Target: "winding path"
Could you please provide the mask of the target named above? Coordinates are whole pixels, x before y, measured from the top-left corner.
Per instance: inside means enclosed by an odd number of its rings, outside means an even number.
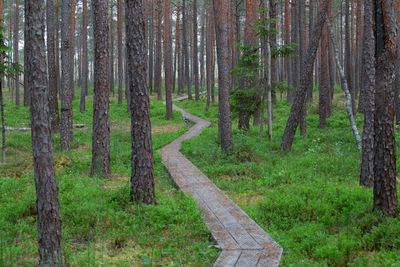
[[[195,123],[191,129],[174,141],[158,151],[161,155],[164,164],[178,187],[186,194],[190,194],[195,200],[197,204],[202,210],[206,224],[211,231],[213,237],[221,248],[222,252],[214,265],[219,267],[232,266],[246,267],[257,266],[278,266],[282,255],[283,249],[256,223],[239,207],[230,199],[180,152],[181,142],[197,136],[201,133],[203,128],[211,126],[211,123],[186,112],[179,107],[173,106],[174,109],[180,111],[185,118]],[[187,97],[175,99],[175,101],[181,101],[187,99]]]

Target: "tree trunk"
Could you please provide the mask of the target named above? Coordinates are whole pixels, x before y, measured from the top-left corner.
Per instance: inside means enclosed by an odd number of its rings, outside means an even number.
[[[311,30],[313,27],[314,8],[314,0],[310,0],[309,5],[309,26],[308,35],[308,39],[311,40],[312,36],[311,37],[312,32]],[[313,103],[313,94],[314,80],[313,78],[307,88],[307,102],[312,103]],[[314,76],[312,77],[314,78]],[[308,46],[307,47],[308,49]]]
[[[197,1],[193,0],[193,30],[192,28],[193,34],[193,45],[192,43],[193,51],[193,69],[194,75],[195,95],[195,100],[199,101],[200,97],[199,86],[199,76],[198,55],[198,49],[197,28]]]
[[[75,51],[75,18],[76,4],[76,0],[71,0],[70,19],[70,41],[71,39],[70,54],[71,60],[70,71],[72,79],[70,81],[70,86],[72,89],[72,100],[74,99],[75,93],[75,77],[74,73]],[[70,132],[71,136],[71,141],[73,138],[72,127]]]
[[[374,127],[375,105],[375,49],[374,20],[374,4],[371,0],[364,3],[364,30],[362,54],[362,83],[360,95],[360,100],[364,103],[360,106],[364,112],[364,124],[362,142],[362,147],[360,181],[360,186],[372,187],[374,183]]]
[[[19,11],[20,7],[19,6],[19,0],[15,0],[15,12],[14,33],[14,38],[13,42],[14,50],[14,63],[19,63]],[[20,105],[20,101],[19,82],[19,74],[17,74],[15,80],[15,99],[16,105]],[[29,104],[28,88],[24,88],[24,106],[28,106]]]
[[[284,19],[285,24],[284,27],[284,37],[285,45],[289,45],[291,41],[290,38],[290,0],[285,0],[284,8],[285,12]],[[289,85],[291,85],[291,77],[292,59],[288,57],[287,57],[283,60],[285,61],[284,66],[285,64],[286,74],[286,79]],[[289,91],[287,93],[287,103],[292,103],[293,101],[294,96],[293,92]]]
[[[397,212],[397,206],[398,202],[397,198],[396,181],[396,158],[395,147],[394,124],[394,91],[395,63],[397,55],[396,46],[397,39],[396,24],[393,9],[393,1],[385,0],[375,0],[376,16],[375,30],[376,45],[375,56],[376,60],[375,71],[375,101],[374,146],[374,209],[382,211],[383,214],[390,217],[395,217]]]
[[[109,110],[109,78],[110,71],[109,66],[110,62],[109,57],[109,40],[108,36],[109,30],[108,17],[108,0],[92,0],[93,17],[94,49],[94,81],[93,122],[92,149],[92,160],[91,175],[98,173],[106,174],[106,175],[110,173],[110,133]]]
[[[321,62],[319,70],[320,74],[319,93],[319,129],[326,129],[326,123],[328,103],[329,93],[330,95],[329,88],[330,88],[329,81],[328,58],[328,54],[327,52],[329,48],[329,38],[327,25],[324,25],[321,35],[321,39],[320,46],[321,52],[320,56]]]
[[[60,22],[59,15],[59,0],[56,0],[55,5],[56,18],[55,19],[55,38],[56,42],[55,46],[56,46],[55,50],[56,58],[56,65],[57,89],[59,93],[60,91],[61,85],[61,81],[60,62],[60,45],[59,26]]]
[[[298,0],[298,15],[299,39],[300,57],[297,59],[299,63],[297,64],[300,68],[296,71],[300,77],[300,70],[304,62],[306,48],[305,39],[305,0]],[[306,115],[307,111],[306,110],[307,106],[305,101],[301,112],[300,123],[300,135],[305,137],[306,133]],[[300,82],[298,82],[298,87],[300,84]]]
[[[187,91],[188,99],[192,99],[192,97],[190,85],[190,77],[189,61],[188,44],[187,35],[188,37],[187,28],[187,24],[188,20],[187,16],[186,3],[187,0],[182,0],[182,46],[183,50],[184,68],[184,77],[183,81],[187,88]]]
[[[172,36],[171,17],[171,0],[165,0],[164,2],[165,6],[164,11],[164,46],[163,44],[164,50],[164,60],[165,82],[166,106],[166,120],[172,119],[173,115],[172,104],[171,81],[172,56],[172,41],[171,34]]]
[[[204,67],[204,59],[205,53],[204,49],[205,43],[205,28],[206,6],[206,2],[203,3],[203,8],[201,16],[201,20],[200,47],[200,90],[203,91],[204,89],[205,76]]]
[[[58,103],[57,90],[57,78],[56,61],[55,46],[54,23],[54,0],[46,0],[46,12],[47,34],[47,39],[48,61],[48,74],[49,80],[48,82],[50,94],[49,102],[50,112],[50,116],[51,128],[53,132],[58,130],[59,124],[60,124]]]
[[[61,231],[61,225],[60,210],[58,196],[58,189],[55,174],[52,147],[49,106],[49,93],[46,69],[45,40],[44,42],[45,26],[44,22],[45,16],[45,12],[44,1],[40,1],[26,0],[25,22],[27,23],[27,31],[26,48],[28,51],[28,61],[26,67],[29,88],[26,92],[30,92],[33,160],[35,184],[36,188],[36,201],[38,217],[37,223],[38,231],[39,266],[62,266]]]
[[[301,110],[304,104],[307,87],[312,79],[313,63],[315,59],[319,41],[324,23],[324,15],[326,15],[327,10],[330,0],[325,0],[320,3],[317,16],[312,31],[312,38],[310,39],[310,43],[304,62],[304,64],[301,69],[300,86],[297,91],[295,99],[291,109],[290,113],[281,142],[281,147],[285,149],[290,149],[292,145],[294,137],[300,118]]]
[[[232,145],[232,133],[230,109],[229,96],[231,78],[229,74],[231,63],[231,50],[229,46],[228,25],[229,21],[228,14],[228,0],[213,0],[215,18],[218,64],[218,82],[219,112],[218,116],[219,120],[218,127],[221,144],[221,147],[226,153]]]
[[[349,17],[351,12],[349,7],[350,5],[350,1],[352,0],[346,0],[346,4],[345,23],[345,55],[346,53],[345,60],[345,69],[346,79],[348,83],[350,94],[351,92],[352,98],[352,105],[353,113],[354,115],[356,111],[355,109],[354,88],[352,87],[353,83],[352,65],[351,48],[350,23],[350,19]]]
[[[109,83],[110,91],[113,95],[114,97],[115,93],[115,89],[114,74],[114,36],[113,17],[113,8],[114,10],[113,0],[111,0],[110,9],[110,39],[109,43],[110,43],[109,49],[110,53],[110,76]]]
[[[129,87],[132,105],[131,115],[132,121],[131,133],[132,139],[132,165],[131,188],[131,200],[137,203],[152,204],[156,204],[154,188],[154,178],[153,155],[151,132],[149,97],[146,87],[146,73],[145,54],[146,52],[144,43],[145,37],[145,23],[143,17],[142,0],[134,0],[126,2],[126,17],[127,37],[127,53],[128,65]]]
[[[122,93],[123,75],[123,70],[122,49],[122,4],[123,6],[122,0],[118,0],[117,5],[117,35],[118,57],[118,104],[121,105],[122,103],[123,97]],[[152,51],[151,49],[150,53],[149,58],[149,69],[150,67],[150,57],[152,62]],[[149,84],[151,84],[152,78],[149,77]],[[153,25],[151,24],[150,26],[150,30],[152,30]],[[148,47],[152,48],[152,45]]]
[[[71,56],[71,50],[72,42],[70,33],[71,5],[72,0],[63,0],[61,10],[62,23],[61,30],[61,39],[62,44],[61,49],[61,65],[62,69],[61,90],[61,116],[60,133],[61,151],[70,150],[70,141],[72,140],[73,132],[72,133],[73,117],[72,103],[73,97],[73,87],[70,86],[73,85],[73,59]]]
[[[180,11],[181,7],[180,0],[177,0],[177,11],[176,30],[176,47],[178,59],[178,95],[182,94],[183,88],[183,75],[184,77],[183,70],[183,62],[182,58],[181,41],[181,37],[180,39],[181,34]]]
[[[150,94],[152,94],[153,90],[153,69],[154,41],[154,10],[153,12],[154,7],[153,0],[148,1],[150,5],[149,30],[149,55],[148,59],[149,61],[148,65],[149,67],[148,74],[148,78],[149,86],[148,84]],[[122,9],[121,11],[121,21],[122,19]],[[121,5],[122,7],[122,2]]]
[[[161,30],[162,10],[162,5],[163,1],[159,0],[157,0],[156,15],[156,26],[157,24],[156,33],[156,53],[154,77],[154,81],[155,89],[157,92],[158,99],[161,100],[162,98],[162,85],[161,79],[162,81],[161,73],[162,65],[161,67],[162,61],[162,49],[161,38],[162,34]]]
[[[208,112],[210,106],[211,90],[211,76],[211,72],[212,68],[211,66],[212,58],[212,53],[211,49],[212,49],[211,37],[212,33],[211,26],[211,14],[213,14],[212,10],[214,9],[213,6],[213,0],[206,0],[208,1],[208,5],[209,11],[206,17],[207,21],[207,28],[206,33],[207,31],[206,40],[206,81],[207,93],[206,108],[206,112]]]
[[[82,82],[81,86],[80,107],[80,112],[84,112],[85,110],[85,99],[86,93],[88,90],[88,61],[87,32],[88,21],[87,16],[87,0],[83,0],[83,15],[82,36]]]
[[[276,93],[273,87],[278,81],[278,76],[279,72],[278,61],[277,59],[271,57],[270,59],[271,63],[270,65],[271,75],[271,87],[269,87],[269,90],[271,90],[272,96],[272,102],[276,104]],[[269,14],[271,21],[269,27],[274,30],[278,32],[277,23],[277,4],[276,0],[269,0]],[[271,34],[269,37],[270,46],[270,50],[276,49],[277,45],[277,34]]]

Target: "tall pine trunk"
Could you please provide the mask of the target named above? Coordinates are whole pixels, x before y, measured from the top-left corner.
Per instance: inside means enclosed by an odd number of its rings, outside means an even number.
[[[397,40],[396,21],[393,10],[393,1],[387,0],[375,0],[376,15],[375,30],[376,45],[375,54],[375,106],[374,131],[374,210],[380,210],[385,216],[394,217],[397,215],[397,206],[398,202],[397,198],[396,179],[396,161],[394,125],[394,92],[395,64],[397,56],[396,44]]]
[[[51,128],[53,132],[58,130],[60,122],[59,113],[58,101],[57,92],[58,94],[57,85],[57,77],[56,62],[55,43],[54,20],[54,0],[46,0],[46,13],[47,33],[48,69],[48,82],[50,94],[49,102],[50,112],[50,116]]]
[[[229,38],[228,25],[229,21],[228,14],[228,0],[214,0],[214,8],[216,32],[218,67],[218,84],[219,110],[218,119],[219,117],[218,128],[221,143],[221,147],[226,153],[232,145],[232,133],[230,109],[229,96],[231,78],[229,74],[231,63],[231,50],[229,46]]]
[[[92,147],[92,160],[91,175],[98,173],[106,174],[106,175],[110,173],[110,133],[109,110],[109,83],[110,71],[109,66],[110,62],[109,55],[109,42],[108,4],[108,0],[92,0],[93,18],[94,48],[94,90],[93,113],[93,124]]]
[[[85,99],[86,93],[88,90],[88,55],[87,38],[88,40],[87,31],[88,20],[87,15],[87,0],[83,0],[83,12],[82,39],[82,82],[81,86],[80,107],[80,112],[84,112],[85,110]]]
[[[71,56],[71,47],[73,44],[71,38],[70,32],[71,22],[71,8],[72,0],[62,0],[61,15],[62,19],[61,28],[61,40],[62,44],[61,49],[61,66],[62,70],[61,87],[61,114],[60,135],[61,151],[69,150],[73,135],[73,112],[72,108],[73,92],[73,59]]]
[[[19,4],[19,0],[15,0],[15,10],[14,33],[13,37],[14,37],[13,43],[14,55],[14,63],[19,63],[19,8],[20,10]],[[14,81],[15,85],[14,87],[15,89],[15,99],[16,105],[20,105],[20,101],[19,82],[19,75],[17,75]],[[28,88],[24,88],[24,106],[28,106],[29,104],[29,95]]]
[[[366,1],[364,7],[364,34],[362,52],[362,80],[363,82],[361,87],[362,89],[360,96],[360,101],[363,101],[362,108],[364,112],[364,121],[362,141],[361,170],[360,173],[360,186],[372,187],[374,183],[374,127],[375,105],[375,36],[373,28],[374,28],[374,3],[371,1]]]
[[[162,36],[161,26],[162,14],[162,5],[163,1],[159,0],[157,0],[156,15],[156,53],[155,64],[154,77],[154,81],[155,91],[157,91],[157,95],[159,100],[163,99],[162,98],[162,80],[161,76],[162,52],[161,36]]]
[[[166,119],[168,120],[173,117],[172,104],[171,82],[172,70],[171,71],[172,65],[172,41],[171,34],[172,36],[171,15],[171,0],[165,0],[164,2],[165,6],[164,11],[164,59],[165,83],[166,105]]]
[[[195,100],[199,100],[200,98],[199,85],[199,76],[198,55],[198,49],[197,28],[197,1],[195,0],[193,2],[193,16],[192,14],[193,20],[193,30],[192,28],[193,34],[193,43],[192,45],[193,49],[192,54],[193,52],[193,68],[194,76],[195,96]]]
[[[118,0],[117,5],[117,39],[118,45],[117,43],[118,55],[118,104],[121,105],[122,103],[123,98],[122,91],[123,78],[123,74],[122,45],[122,0]],[[150,57],[152,56],[152,52],[150,50],[149,63],[150,61]],[[151,31],[153,26],[151,23],[150,25],[150,29]],[[151,80],[149,76],[149,82],[150,84],[152,80],[151,76]],[[152,44],[151,47],[152,49]],[[149,65],[150,67],[150,62]]]
[[[131,196],[131,200],[137,203],[152,204],[156,204],[154,188],[154,170],[153,155],[151,131],[149,95],[146,86],[146,72],[145,55],[146,51],[144,42],[145,40],[145,24],[143,16],[142,0],[133,0],[126,3],[126,24],[127,60],[128,64],[127,68],[132,111],[131,109],[131,123],[136,127],[131,127],[132,147],[132,155]]]
[[[45,10],[44,1],[40,1],[26,0],[25,21],[27,25],[27,31],[25,43],[29,60],[26,65],[26,69],[29,88],[26,92],[30,92],[30,103],[33,158],[34,176],[36,191],[36,202],[38,218],[37,220],[38,234],[39,266],[62,266],[61,229],[60,207],[58,196],[58,188],[55,175],[52,146],[49,105],[49,92],[46,68],[46,64],[45,43],[44,39],[45,31]]]

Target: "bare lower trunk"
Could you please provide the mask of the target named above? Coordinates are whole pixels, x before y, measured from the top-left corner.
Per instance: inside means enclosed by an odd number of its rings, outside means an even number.
[[[109,57],[109,40],[108,35],[109,31],[108,14],[108,0],[92,0],[94,35],[94,64],[95,68],[94,73],[94,86],[93,117],[92,153],[92,160],[91,175],[98,173],[106,174],[106,175],[110,173],[110,133],[109,110],[109,92],[110,87],[109,83],[110,71],[109,66],[110,62]]]
[[[149,96],[146,84],[146,72],[145,55],[146,51],[144,43],[145,37],[145,23],[143,17],[142,1],[127,1],[126,6],[126,23],[127,32],[126,32],[128,72],[129,88],[131,100],[131,117],[132,157],[131,194],[131,200],[137,203],[152,204],[156,204],[154,188],[154,170],[152,142],[151,133]]]
[[[34,176],[36,191],[36,201],[38,217],[37,221],[38,233],[39,266],[62,266],[61,231],[61,226],[60,209],[58,197],[58,189],[55,174],[52,147],[49,105],[49,93],[46,69],[46,61],[44,37],[44,24],[45,12],[44,1],[35,1],[27,0],[26,7],[25,20],[27,24],[27,31],[26,47],[29,60],[26,67],[30,95],[31,110],[32,140],[33,158]]]
[[[372,187],[374,183],[374,127],[375,105],[375,36],[373,31],[374,19],[373,4],[371,0],[365,3],[364,10],[364,36],[363,40],[362,69],[362,90],[360,93],[360,100],[365,102],[359,106],[363,111],[364,115],[364,124],[362,142],[362,155],[361,160],[360,183],[361,186]]]
[[[396,22],[393,10],[393,1],[385,0],[375,0],[376,16],[376,22],[375,27],[376,31],[375,74],[375,103],[374,140],[374,210],[379,210],[386,216],[395,217],[398,211],[397,207],[398,203],[396,184],[396,152],[394,128],[394,92],[393,87],[395,75],[395,62],[397,57],[396,44],[397,35],[396,28]]]
[[[228,4],[228,0],[214,0],[214,8],[216,32],[218,65],[218,80],[219,84],[218,88],[219,106],[219,115],[218,113],[219,121],[219,133],[221,144],[221,148],[226,152],[232,147],[232,134],[231,119],[229,98],[230,84],[231,78],[229,74],[231,59],[231,54],[228,46],[229,42],[228,29],[228,12],[227,8]]]

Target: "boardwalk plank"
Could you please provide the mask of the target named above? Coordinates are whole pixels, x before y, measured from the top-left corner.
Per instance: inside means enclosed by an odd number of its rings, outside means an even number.
[[[191,129],[174,141],[158,151],[161,155],[163,163],[176,184],[185,194],[190,194],[194,199],[202,211],[205,222],[211,231],[213,237],[222,249],[222,253],[213,266],[243,266],[247,267],[256,266],[278,266],[283,252],[282,248],[255,222],[238,206],[230,199],[206,176],[180,152],[181,142],[199,135],[203,128],[212,125],[207,121],[192,115],[173,105],[174,109],[182,112],[183,116],[189,120],[193,121],[195,124]],[[180,102],[188,98],[183,97],[179,99]]]

